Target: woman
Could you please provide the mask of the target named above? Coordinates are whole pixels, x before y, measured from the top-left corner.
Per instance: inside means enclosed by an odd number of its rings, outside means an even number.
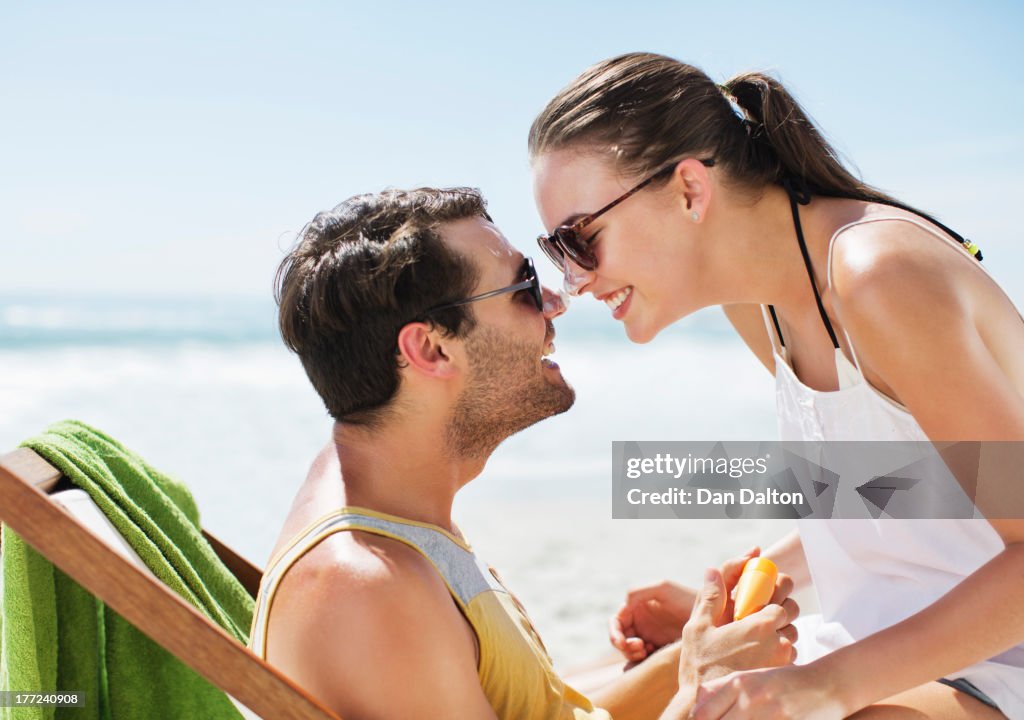
[[[1024,322],[1008,298],[982,268],[976,246],[852,176],[795,101],[777,81],[759,74],[744,74],[719,87],[697,68],[654,54],[629,54],[594,65],[559,93],[534,121],[529,142],[537,204],[548,233],[539,244],[565,275],[567,289],[604,300],[633,342],[643,343],[677,320],[703,307],[719,304],[752,352],[776,378],[780,434],[782,440],[1024,440]],[[1024,717],[1024,541],[1024,521],[969,520],[873,521],[810,521],[766,552],[799,583],[814,582],[823,613],[822,626],[801,632],[801,666],[738,674],[712,686],[697,717],[773,718],[901,717],[919,710],[930,717]],[[670,585],[641,592],[620,614],[612,639],[635,660],[676,633],[689,609],[686,591]]]

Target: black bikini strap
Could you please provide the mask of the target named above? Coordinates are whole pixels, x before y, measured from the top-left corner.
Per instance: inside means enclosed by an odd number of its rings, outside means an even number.
[[[812,266],[806,245],[799,216],[798,205],[808,205],[811,200],[811,195],[803,179],[783,179],[783,185],[789,197],[797,237],[816,301],[819,312],[835,348],[840,347],[831,323],[825,311],[815,283]],[[889,205],[922,217],[945,232],[962,245],[977,261],[982,261],[983,257],[980,248],[971,241],[965,238],[931,216],[915,209],[897,202],[878,202]],[[774,307],[769,305],[769,310],[781,344],[785,348],[785,344]]]
[[[785,347],[785,344],[778,319],[773,305],[768,305],[768,306],[780,343],[781,347]]]
[[[835,348],[840,347],[835,333],[823,306],[814,278],[813,268],[805,241],[799,214],[798,206],[810,204],[811,195],[802,183],[798,190],[788,177],[783,183],[789,197],[794,224],[798,241],[819,312]]]

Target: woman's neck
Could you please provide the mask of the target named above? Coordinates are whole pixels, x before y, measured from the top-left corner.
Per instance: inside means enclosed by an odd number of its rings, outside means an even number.
[[[808,312],[818,315],[813,293],[809,287],[808,272],[800,250],[789,196],[782,187],[768,186],[756,201],[725,193],[720,195],[723,204],[708,218],[709,272],[706,276],[716,285],[706,290],[715,301],[707,304],[733,304],[744,303],[773,305],[783,314],[796,319]],[[863,215],[864,205],[861,201],[814,197],[809,204],[796,206],[812,266],[816,286],[821,292],[827,285],[827,260],[829,241],[837,228]]]

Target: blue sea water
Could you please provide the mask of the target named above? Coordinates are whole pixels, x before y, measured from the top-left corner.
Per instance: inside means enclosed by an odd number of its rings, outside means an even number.
[[[248,298],[0,297],[0,447],[9,448],[53,421],[73,416],[102,428],[147,456],[154,464],[187,480],[209,516],[224,513],[225,532],[254,557],[265,558],[274,538],[266,526],[275,526],[311,458],[329,435],[330,422],[297,361],[280,343],[272,299]],[[771,378],[735,337],[718,309],[696,314],[644,347],[630,344],[603,304],[580,301],[557,325],[556,359],[579,395],[575,409],[511,438],[495,455],[483,476],[466,491],[467,499],[605,498],[609,494],[610,442],[614,439],[714,439],[775,437]]]
[[[733,333],[719,310],[697,313],[644,347],[630,344],[603,304],[582,299],[558,322],[555,359],[578,392],[575,408],[508,439],[493,456],[483,474],[459,495],[455,517],[478,551],[497,566],[529,607],[556,660],[568,664],[603,651],[606,619],[629,585],[666,576],[698,578],[704,566],[754,543],[768,541],[780,531],[748,522],[711,527],[706,524],[610,520],[611,441],[627,439],[770,439],[775,437],[773,381]],[[279,341],[272,300],[227,298],[56,297],[0,297],[0,453],[55,421],[75,417],[108,432],[164,471],[183,479],[196,495],[205,526],[256,563],[265,563],[295,492],[315,454],[328,439],[332,424],[297,361]]]

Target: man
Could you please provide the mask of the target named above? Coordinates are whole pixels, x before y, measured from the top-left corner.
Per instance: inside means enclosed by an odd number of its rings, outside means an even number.
[[[462,719],[607,718],[681,717],[693,700],[700,672],[791,662],[793,601],[764,610],[754,622],[716,626],[725,612],[727,586],[715,570],[687,628],[685,661],[681,663],[678,644],[625,673],[595,696],[603,711],[560,679],[522,607],[488,567],[476,558],[450,518],[454,495],[481,472],[490,453],[508,436],[572,406],[575,394],[548,355],[553,351],[554,319],[565,310],[557,296],[541,287],[531,264],[493,226],[477,191],[420,189],[359,196],[315,217],[278,271],[279,322],[286,344],[297,353],[335,423],[332,440],[316,458],[288,516],[261,588],[250,645],[344,718],[458,718]],[[738,561],[725,569],[730,586],[738,573]]]

